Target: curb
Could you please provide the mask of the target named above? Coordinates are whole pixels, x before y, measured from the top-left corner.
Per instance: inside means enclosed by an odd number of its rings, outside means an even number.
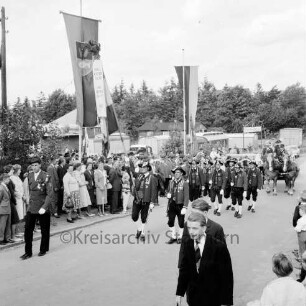
[[[70,227],[52,232],[50,232],[50,237],[52,237],[60,234],[65,232],[69,232],[75,230],[88,227],[94,225],[105,222],[114,220],[115,219],[119,219],[129,217],[131,217],[131,214],[125,214],[123,215],[119,215],[107,218],[108,219],[104,219],[96,220],[92,222],[77,226],[71,227]],[[19,241],[21,242],[9,243],[0,247],[0,251],[11,248],[21,246],[19,245],[23,245],[26,243],[23,241]],[[37,235],[39,236],[33,237],[33,241],[36,241],[41,239],[41,235]]]
[[[51,232],[50,233],[50,237],[52,237],[60,234],[65,232],[69,232],[75,230],[88,227],[94,225],[105,222],[114,220],[115,219],[119,219],[129,217],[131,217],[131,213],[127,214],[120,214],[113,216],[110,217],[106,219],[102,219],[93,221],[89,223],[83,224],[78,226],[74,226],[59,230]],[[24,240],[19,242],[11,243],[9,243],[0,247],[0,251],[11,248],[18,247],[25,244]],[[39,236],[33,237],[33,241],[36,241],[41,239],[41,235],[37,235]],[[154,208],[164,208],[164,205],[158,204],[160,205]]]

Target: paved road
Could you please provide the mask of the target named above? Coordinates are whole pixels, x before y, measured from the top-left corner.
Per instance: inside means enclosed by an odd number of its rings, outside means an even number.
[[[51,242],[51,249],[48,255],[44,257],[35,256],[25,262],[18,259],[23,252],[22,246],[0,251],[0,287],[1,305],[65,305],[150,306],[173,306],[177,277],[177,262],[179,246],[164,244],[168,241],[164,202],[161,207],[157,207],[150,217],[147,243],[134,244],[134,237],[123,236],[118,240],[117,235],[135,234],[135,227],[130,218],[119,219],[95,225],[73,233],[52,237]],[[279,196],[274,196],[261,193],[257,210],[255,214],[245,211],[241,220],[234,218],[232,212],[224,212],[221,217],[210,216],[222,224],[229,237],[227,241],[232,258],[235,282],[234,295],[235,305],[246,305],[246,302],[258,298],[267,282],[274,278],[271,268],[271,257],[275,252],[283,251],[291,255],[291,251],[297,248],[297,240],[291,224],[292,215],[298,192],[306,187],[305,182],[306,174],[306,158],[302,157],[299,161],[301,168],[301,173],[296,183],[296,192],[293,198],[283,193],[284,181],[279,182]],[[38,253],[39,244],[34,242],[34,255]],[[72,237],[72,243],[63,243],[60,238],[68,240]],[[110,237],[113,243],[108,243]]]

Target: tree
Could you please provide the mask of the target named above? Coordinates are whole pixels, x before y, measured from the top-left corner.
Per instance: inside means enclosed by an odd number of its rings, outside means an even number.
[[[40,141],[44,131],[39,115],[35,111],[29,104],[27,97],[22,104],[19,100],[12,108],[6,110],[5,119],[1,126],[1,162],[5,164],[10,163],[19,163],[23,168],[27,166],[30,154],[37,151]]]
[[[171,153],[176,153],[180,154],[184,152],[184,140],[181,131],[177,130],[173,130],[170,134],[170,138],[161,149],[161,153],[168,155]]]
[[[53,91],[49,97],[48,98],[47,102],[44,103],[43,107],[40,111],[41,119],[47,123],[49,123],[63,116],[76,108],[76,99],[74,95],[70,95],[65,93],[62,89],[58,89],[54,91]]]

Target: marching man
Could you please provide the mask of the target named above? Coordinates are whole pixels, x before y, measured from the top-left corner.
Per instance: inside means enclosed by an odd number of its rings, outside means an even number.
[[[218,215],[216,216],[221,216],[222,202],[222,197],[224,194],[225,187],[226,185],[226,181],[225,172],[221,169],[221,165],[223,165],[223,164],[220,160],[216,160],[215,165],[215,167],[212,172],[211,178],[209,182],[211,186],[211,202],[213,203],[215,208],[214,210],[214,214]],[[218,204],[214,204],[215,203],[216,195],[218,198]]]
[[[247,190],[248,186],[248,183],[246,174],[243,170],[242,172],[243,165],[242,167],[241,163],[236,163],[234,167],[234,171],[231,174],[231,184],[232,188],[231,192],[232,204],[236,209],[234,216],[234,217],[241,218],[242,216],[242,202],[244,197],[246,197]],[[237,202],[238,202],[238,206],[236,207]]]
[[[167,243],[172,245],[176,241],[179,245],[181,242],[184,226],[184,219],[188,205],[189,201],[189,186],[187,182],[183,178],[186,174],[185,170],[181,167],[177,167],[172,171],[174,174],[174,179],[170,182],[169,191],[167,195],[168,200],[169,198],[167,216],[168,214],[168,225],[170,229],[171,233],[171,238]],[[179,230],[178,239],[176,236],[175,221],[175,217],[177,217],[179,226]]]
[[[151,212],[157,202],[158,192],[158,184],[157,180],[154,175],[149,173],[152,169],[151,165],[148,162],[138,163],[139,170],[139,174],[135,181],[134,200],[132,210],[132,221],[137,222],[138,220],[136,238],[145,241],[145,226],[147,221],[149,210],[149,208]],[[140,215],[142,220],[138,221]]]
[[[247,200],[249,204],[248,207],[248,211],[255,213],[255,207],[258,194],[258,191],[263,188],[262,187],[263,183],[262,176],[260,171],[257,167],[257,165],[255,161],[250,161],[249,164],[250,169],[249,170],[247,174],[248,187],[247,192],[246,200]],[[252,195],[252,203],[249,202],[251,197]]]

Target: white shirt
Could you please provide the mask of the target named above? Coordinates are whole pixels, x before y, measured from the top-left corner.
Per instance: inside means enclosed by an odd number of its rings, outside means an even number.
[[[306,231],[306,215],[303,215],[299,220],[298,218],[297,224],[295,228],[295,229],[297,232]]]
[[[200,243],[199,241],[198,245],[194,239],[194,247],[196,251],[197,247],[199,247],[201,256],[202,256],[205,244],[205,236],[203,235],[200,239]]]
[[[282,277],[274,280],[269,283],[264,289],[261,297],[260,304],[262,306],[306,306],[306,291],[303,284],[296,281],[290,277]]]
[[[34,178],[36,182],[37,178],[39,175],[41,171],[40,169],[40,171],[36,173],[34,171]]]

